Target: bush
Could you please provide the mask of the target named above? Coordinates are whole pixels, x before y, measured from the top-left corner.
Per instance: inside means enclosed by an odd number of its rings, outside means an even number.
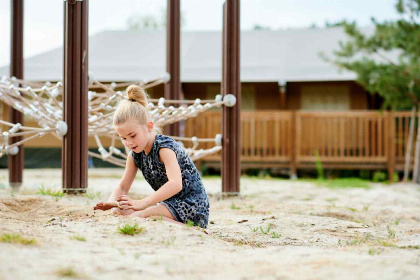
[[[373,175],[373,182],[383,182],[387,180],[387,174],[385,172],[381,171],[375,171]]]

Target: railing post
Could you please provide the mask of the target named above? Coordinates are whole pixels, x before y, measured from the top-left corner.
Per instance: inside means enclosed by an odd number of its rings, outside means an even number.
[[[290,179],[297,179],[297,154],[298,150],[297,139],[297,113],[294,109],[291,114],[291,131],[290,135],[291,140],[290,145],[290,154],[291,152],[290,159]]]
[[[392,184],[393,180],[394,167],[395,159],[395,119],[393,111],[389,111],[388,114],[388,132],[389,130],[388,137],[388,179]]]

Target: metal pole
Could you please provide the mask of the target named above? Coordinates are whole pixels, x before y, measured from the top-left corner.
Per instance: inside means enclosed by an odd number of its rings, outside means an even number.
[[[167,43],[166,52],[167,54],[166,71],[170,74],[171,78],[169,82],[165,84],[165,99],[181,99],[180,65],[180,0],[167,0]],[[175,124],[168,125],[165,130],[165,134],[176,136],[180,136],[180,123],[173,123]]]
[[[12,14],[11,19],[11,52],[10,75],[23,80],[23,69],[24,65],[23,60],[23,44],[24,4],[23,0],[11,0],[11,10]],[[18,187],[22,184],[23,180],[24,154],[24,148],[22,144],[17,155],[8,155],[9,183],[11,187]],[[13,108],[9,108],[9,121],[12,123],[19,123],[23,124],[24,119],[23,114]],[[11,144],[18,142],[23,140],[23,136],[10,138]]]
[[[63,85],[64,89],[63,100],[63,117],[68,126],[68,132],[63,138],[62,160],[63,180],[63,191],[69,193],[85,192],[87,188],[88,156],[88,93],[88,0],[69,0],[64,2],[64,64]]]
[[[222,121],[223,146],[222,151],[222,193],[238,194],[240,191],[240,175],[241,169],[240,165],[241,147],[240,113],[241,99],[240,68],[240,0],[226,0],[224,5],[223,28],[223,60],[222,95],[231,94],[236,95],[236,105],[232,107],[223,106]]]

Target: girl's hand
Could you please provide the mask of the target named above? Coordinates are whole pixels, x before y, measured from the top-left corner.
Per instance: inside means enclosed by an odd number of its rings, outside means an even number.
[[[118,208],[122,210],[130,210],[139,211],[147,208],[148,206],[144,200],[132,200],[126,195],[121,195],[117,200],[119,205]]]
[[[118,203],[116,202],[99,202],[94,206],[94,210],[104,210],[102,211],[108,210],[112,208],[118,207]]]

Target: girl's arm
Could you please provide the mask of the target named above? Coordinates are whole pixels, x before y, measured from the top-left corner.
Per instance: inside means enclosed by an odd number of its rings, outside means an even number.
[[[104,202],[99,202],[94,208],[94,210],[107,210],[119,206],[117,200],[119,196],[127,194],[135,178],[138,169],[137,168],[130,153],[127,158],[126,164],[125,171],[119,185],[115,187],[108,200],[105,204]]]
[[[161,148],[159,151],[160,160],[164,163],[168,180],[164,185],[155,192],[147,197],[141,200],[131,200],[126,196],[124,195],[119,198],[120,205],[127,206],[123,209],[142,210],[157,203],[165,200],[173,196],[182,190],[182,179],[180,167],[177,160],[175,152],[173,150],[166,148]]]
[[[108,202],[116,202],[119,196],[122,195],[126,195],[129,191],[137,173],[137,168],[135,164],[132,156],[130,152],[127,158],[126,164],[125,171],[119,185],[115,187],[113,191],[108,200]]]

